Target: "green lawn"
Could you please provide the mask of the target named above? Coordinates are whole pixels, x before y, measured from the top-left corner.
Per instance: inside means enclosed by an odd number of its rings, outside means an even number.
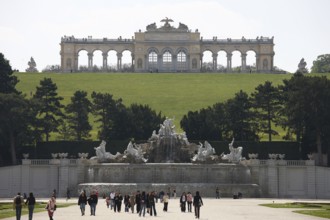
[[[330,219],[330,203],[304,203],[296,202],[294,203],[281,203],[263,204],[260,205],[273,208],[284,208],[299,209],[303,209],[301,210],[295,210],[292,212],[319,217],[326,218]]]
[[[2,219],[12,217],[16,215],[15,209],[14,211],[13,209],[13,204],[11,203],[0,203],[0,219]],[[34,213],[38,212],[46,212],[45,208],[46,206],[46,202],[38,202],[37,200],[37,202],[34,209]],[[57,208],[60,208],[67,207],[72,205],[76,205],[76,203],[57,203]],[[22,213],[22,215],[26,215],[28,214],[28,210],[27,206],[23,206]],[[45,218],[47,218],[47,214],[45,213]]]
[[[275,85],[282,83],[283,79],[288,79],[292,75],[274,74],[235,74],[187,73],[123,73],[63,73],[59,74],[29,73],[16,73],[20,81],[16,87],[28,96],[35,92],[35,88],[44,77],[50,77],[57,85],[59,95],[64,97],[64,104],[68,103],[74,92],[78,90],[86,90],[90,96],[92,91],[101,92],[106,92],[114,95],[115,98],[122,98],[125,105],[128,105],[132,103],[147,104],[158,112],[161,111],[163,115],[176,118],[175,123],[179,127],[179,122],[185,113],[191,110],[198,110],[226,100],[233,97],[236,92],[243,90],[249,94],[254,91],[255,87],[263,83],[267,80],[271,81]]]
[[[163,115],[170,117],[175,117],[175,125],[179,132],[180,127],[179,123],[183,116],[190,111],[194,111],[211,106],[218,102],[222,102],[232,97],[241,90],[251,94],[258,85],[263,84],[266,80],[271,81],[275,85],[282,84],[283,80],[291,78],[292,74],[252,74],[232,73],[228,74],[220,73],[16,73],[20,81],[16,87],[29,97],[34,93],[40,81],[45,77],[51,78],[57,85],[59,95],[65,98],[62,104],[67,104],[75,91],[80,90],[87,91],[89,96],[93,91],[113,94],[115,99],[122,98],[126,106],[135,103],[148,105],[157,112],[161,111]],[[92,133],[92,137],[96,137],[96,126],[94,126]],[[282,129],[278,129],[280,133],[283,133]],[[327,74],[328,78],[330,74]]]

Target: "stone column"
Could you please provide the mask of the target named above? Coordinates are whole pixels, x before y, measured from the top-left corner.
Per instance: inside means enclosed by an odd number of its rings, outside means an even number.
[[[279,163],[279,165],[277,169],[278,173],[278,196],[282,198],[287,196],[287,188],[288,190],[287,183],[287,162],[285,160],[281,160],[277,162]]]
[[[246,58],[247,54],[243,54],[242,52],[241,57],[241,70],[242,72],[246,72]]]
[[[203,65],[203,54],[201,54],[200,57],[200,71],[202,71]]]
[[[319,186],[319,182],[317,185],[316,183],[317,179],[316,177],[316,173],[317,173],[315,165],[310,165],[306,164],[306,166],[307,172],[306,170],[307,178],[307,197],[309,198],[318,199],[319,197],[317,195],[317,189],[315,188],[323,188]]]
[[[259,72],[260,68],[260,65],[259,67],[260,63],[260,55],[258,54],[256,54],[256,72]]]
[[[174,72],[177,72],[177,55],[175,54],[176,55],[172,55],[172,70],[174,70]]]
[[[232,53],[227,53],[227,72],[231,72],[232,68]]]
[[[134,60],[135,62],[135,57],[133,53],[131,55],[131,68],[134,73],[135,68],[135,64]]]
[[[149,66],[149,64],[148,55],[144,55],[144,68],[146,72],[148,72]]]
[[[30,176],[30,172],[31,160],[27,159],[23,159],[22,161],[21,176],[20,183],[21,181],[21,189],[19,189],[23,192],[29,192],[31,191]]]
[[[186,57],[186,68],[187,72],[191,72],[191,66],[190,64],[191,62],[189,53]]]
[[[163,62],[163,56],[162,55],[158,55],[157,61],[158,65],[157,63],[158,69],[158,71],[160,71],[164,68],[162,68]]]
[[[108,67],[107,61],[108,55],[107,53],[102,53],[103,59],[103,71],[107,71]]]
[[[268,192],[270,197],[274,197],[277,198],[278,196],[278,192],[279,188],[278,183],[278,171],[276,163],[276,160],[268,160],[267,162],[268,166],[268,170],[267,174],[268,178]]]
[[[91,72],[93,68],[93,53],[88,53],[88,68]]]
[[[271,57],[270,61],[271,59],[270,67],[270,71],[273,71],[274,69],[274,54],[275,56],[274,52],[271,56]]]
[[[69,160],[67,159],[62,159],[60,160],[59,175],[59,187],[58,191],[59,195],[60,196],[64,197],[66,195],[67,189],[69,186]]]
[[[75,53],[74,59],[73,68],[73,72],[75,72],[79,71],[78,60],[79,56],[78,52],[76,55]]]
[[[119,72],[122,68],[122,53],[119,53],[118,51],[117,56],[117,69]]]
[[[54,189],[57,191],[57,195],[59,191],[59,182],[60,184],[59,175],[59,169],[58,160],[54,159],[52,160],[50,160],[49,171],[47,176],[49,180],[48,179],[49,185],[47,191],[48,197],[50,192],[51,193]]]
[[[212,55],[213,59],[213,72],[216,72],[217,70],[217,59],[218,55],[219,54],[215,53]]]

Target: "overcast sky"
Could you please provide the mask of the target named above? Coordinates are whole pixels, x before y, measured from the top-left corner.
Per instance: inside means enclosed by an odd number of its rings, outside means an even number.
[[[171,24],[177,27],[180,22],[185,24],[192,30],[198,29],[204,39],[211,39],[216,36],[220,39],[233,38],[255,38],[259,36],[270,37],[274,36],[275,49],[274,65],[280,68],[292,72],[296,71],[300,59],[305,58],[308,68],[312,67],[312,62],[321,54],[330,53],[330,24],[329,19],[330,0],[275,0],[271,1],[261,0],[155,0],[36,0],[0,0],[0,52],[4,54],[14,69],[25,71],[29,60],[32,55],[37,63],[37,68],[41,70],[48,65],[60,64],[60,38],[65,35],[69,36],[73,35],[77,38],[84,38],[88,36],[95,38],[117,38],[121,36],[125,38],[131,38],[140,29],[145,32],[145,26],[156,21],[158,27],[162,25],[161,19],[168,17],[175,21]],[[249,63],[254,59],[248,54]],[[102,63],[96,60],[95,64]],[[239,64],[238,54],[236,59]],[[85,62],[82,57],[81,62]]]

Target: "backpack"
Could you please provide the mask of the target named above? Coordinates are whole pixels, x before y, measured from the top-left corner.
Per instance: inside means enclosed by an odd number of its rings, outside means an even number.
[[[15,198],[15,204],[17,205],[21,205],[21,198],[22,197],[18,196]]]

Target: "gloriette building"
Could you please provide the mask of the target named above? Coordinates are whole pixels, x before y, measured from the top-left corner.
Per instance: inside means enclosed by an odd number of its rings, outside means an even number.
[[[212,54],[212,69],[215,73],[218,67],[217,58],[220,51],[226,52],[226,63],[221,65],[226,67],[227,72],[232,72],[232,52],[239,51],[241,55],[241,72],[248,72],[246,61],[247,52],[252,51],[256,54],[255,67],[257,72],[272,72],[274,65],[274,38],[262,37],[258,37],[254,39],[246,39],[243,37],[240,39],[217,39],[217,36],[212,39],[202,39],[198,30],[192,31],[184,24],[180,23],[178,27],[174,27],[169,23],[174,21],[167,18],[160,21],[165,23],[160,28],[154,23],[147,25],[145,32],[139,31],[135,33],[133,39],[124,39],[120,37],[117,39],[111,39],[105,38],[101,39],[85,38],[76,38],[73,36],[68,37],[66,36],[61,38],[61,68],[63,72],[75,72],[79,70],[78,56],[80,51],[85,50],[88,56],[88,69],[92,71],[93,65],[93,55],[95,51],[101,51],[103,59],[102,66],[104,71],[108,71],[108,55],[109,51],[116,51],[117,61],[117,71],[123,70],[122,55],[124,51],[131,51],[131,64],[133,72],[201,72],[203,60],[203,53],[209,50]]]

